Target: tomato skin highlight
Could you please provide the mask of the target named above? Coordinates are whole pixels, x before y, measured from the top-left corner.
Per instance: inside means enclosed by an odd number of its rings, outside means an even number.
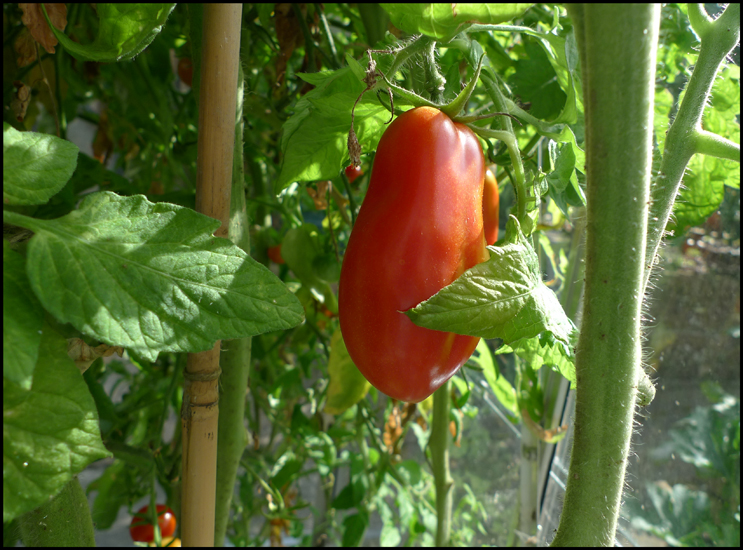
[[[483,198],[483,218],[485,238],[488,245],[494,244],[498,240],[499,218],[499,199],[498,184],[493,172],[488,168],[485,174]]]
[[[390,125],[379,142],[368,190],[349,240],[343,262],[339,286],[339,316],[343,338],[351,358],[370,383],[386,395],[405,402],[420,402],[429,396],[458,370],[472,354],[480,338],[431,330],[414,325],[402,312],[429,298],[468,269],[488,259],[483,228],[483,183],[485,174],[484,157],[478,140],[472,131],[434,108],[419,107],[402,114]]]
[[[359,177],[364,173],[362,169],[353,165],[349,165],[345,170],[345,173],[350,183],[352,183]]]

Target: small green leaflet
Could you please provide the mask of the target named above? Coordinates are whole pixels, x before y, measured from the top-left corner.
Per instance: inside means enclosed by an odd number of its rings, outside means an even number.
[[[506,237],[495,246],[489,247],[490,259],[469,269],[452,284],[444,288],[428,300],[405,312],[416,325],[431,329],[491,339],[500,337],[506,345],[512,346],[520,340],[537,338],[541,343],[547,340],[552,342],[550,354],[558,353],[560,361],[553,355],[547,363],[557,365],[563,375],[574,381],[573,347],[577,338],[577,329],[564,312],[554,292],[543,283],[536,254],[522,233],[517,219],[511,215],[507,224]]]

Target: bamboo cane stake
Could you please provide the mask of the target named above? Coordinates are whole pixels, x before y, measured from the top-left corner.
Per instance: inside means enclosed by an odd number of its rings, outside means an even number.
[[[196,210],[221,221],[221,225],[214,236],[227,237],[228,230],[236,101],[236,93],[242,8],[242,4],[204,4],[200,94],[196,199]],[[212,350],[189,354],[186,366],[182,415],[183,437],[183,469],[182,474],[181,533],[183,546],[213,546],[214,540],[216,467],[217,457],[219,357],[220,341]]]

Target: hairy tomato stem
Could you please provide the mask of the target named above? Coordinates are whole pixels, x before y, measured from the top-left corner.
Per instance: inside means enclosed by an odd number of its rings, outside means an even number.
[[[651,163],[655,65],[660,16],[660,5],[633,5],[585,4],[568,6],[571,17],[576,21],[576,36],[581,56],[586,120],[587,196],[586,284],[580,337],[576,353],[577,386],[573,448],[563,510],[557,534],[553,542],[554,546],[613,546],[629,450],[638,382],[642,373],[641,356],[640,320]]]

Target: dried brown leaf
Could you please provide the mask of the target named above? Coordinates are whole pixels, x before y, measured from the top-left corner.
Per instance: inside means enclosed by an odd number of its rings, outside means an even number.
[[[41,3],[19,3],[19,7],[23,12],[22,21],[30,32],[32,37],[50,54],[55,53],[55,47],[59,42],[49,26],[43,13]],[[64,31],[67,21],[66,17],[67,13],[65,4],[61,3],[45,3],[44,6],[51,22],[54,27],[60,31]]]

